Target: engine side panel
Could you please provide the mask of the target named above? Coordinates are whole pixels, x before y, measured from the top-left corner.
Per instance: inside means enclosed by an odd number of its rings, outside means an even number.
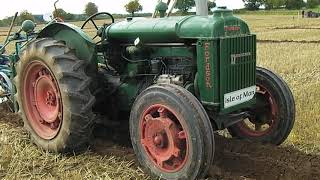
[[[196,86],[199,90],[200,95],[200,99],[203,104],[209,106],[218,106],[220,101],[219,92],[219,81],[218,74],[219,70],[218,65],[219,60],[218,57],[218,43],[217,41],[209,40],[199,40],[197,44],[197,71]]]

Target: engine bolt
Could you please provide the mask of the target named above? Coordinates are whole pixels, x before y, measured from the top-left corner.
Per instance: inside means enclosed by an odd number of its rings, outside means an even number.
[[[59,122],[61,121],[57,120],[56,121],[50,124],[50,128],[53,130],[58,128],[59,124]]]
[[[62,119],[62,114],[63,113],[59,112],[58,117],[61,121]]]
[[[163,143],[163,137],[161,135],[157,135],[153,138],[155,139],[153,140],[155,145],[157,146],[161,146]]]
[[[46,122],[42,119],[39,119],[39,121],[42,125],[43,124]]]

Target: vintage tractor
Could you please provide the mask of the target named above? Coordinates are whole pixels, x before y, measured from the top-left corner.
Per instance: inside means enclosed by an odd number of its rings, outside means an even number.
[[[84,149],[89,145],[95,123],[100,122],[107,124],[113,121],[122,123],[124,119],[129,119],[131,141],[138,160],[145,171],[153,177],[159,177],[165,179],[199,179],[205,177],[209,168],[213,161],[215,145],[213,131],[227,129],[233,137],[252,141],[279,145],[287,138],[293,126],[295,118],[295,105],[293,96],[287,84],[277,75],[266,69],[256,66],[256,36],[250,32],[248,25],[226,8],[216,8],[211,16],[207,14],[204,1],[197,2],[198,15],[179,17],[167,17],[171,12],[165,13],[168,4],[157,5],[161,18],[128,18],[121,22],[116,22],[111,14],[104,12],[95,14],[87,19],[81,28],[55,19],[38,32],[34,32],[32,22],[25,22],[22,28],[26,33],[23,39],[19,40],[22,36],[18,31],[10,40],[18,40],[16,51],[9,59],[11,71],[7,77],[14,78],[15,88],[11,88],[10,98],[15,108],[21,116],[33,142],[41,148],[54,152],[71,152]],[[90,21],[98,33],[92,39],[83,30]],[[99,26],[95,20],[97,16],[109,17],[112,23]],[[172,1],[169,8],[177,1]]]

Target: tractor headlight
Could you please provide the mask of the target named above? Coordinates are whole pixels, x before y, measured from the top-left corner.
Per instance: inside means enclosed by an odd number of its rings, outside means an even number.
[[[36,25],[35,24],[33,21],[29,20],[25,20],[22,24],[22,28],[21,28],[24,32],[29,33],[33,32],[33,30],[34,30]]]

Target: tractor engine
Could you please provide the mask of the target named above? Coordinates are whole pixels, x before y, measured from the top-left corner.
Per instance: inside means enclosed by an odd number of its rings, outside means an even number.
[[[110,46],[109,53],[104,53],[105,55],[106,65],[100,66],[99,71],[105,78],[101,78],[107,88],[103,93],[107,92],[108,96],[104,95],[110,102],[110,98],[116,99],[113,105],[117,103],[116,110],[123,111],[127,111],[129,110],[137,95],[145,89],[153,84],[162,83],[175,84],[184,87],[189,85],[191,90],[193,91],[193,83],[197,68],[193,54],[193,48],[179,47],[139,47],[131,45],[130,46],[118,47]],[[121,49],[121,52],[116,50]],[[99,105],[99,107],[105,107],[100,105]]]
[[[231,10],[219,8],[214,11],[212,16],[200,16],[172,17],[152,19],[140,18],[129,18],[125,21],[112,24],[104,30],[103,35],[105,42],[99,47],[104,55],[106,66],[113,70],[111,74],[118,74],[112,78],[118,78],[117,83],[107,88],[113,87],[110,92],[119,93],[111,97],[117,97],[117,102],[120,103],[119,109],[129,110],[137,95],[144,89],[155,83],[169,83],[178,85],[185,88],[196,96],[206,108],[226,114],[254,103],[255,86],[256,56],[256,36],[250,33],[248,26],[244,21],[234,16]]]

